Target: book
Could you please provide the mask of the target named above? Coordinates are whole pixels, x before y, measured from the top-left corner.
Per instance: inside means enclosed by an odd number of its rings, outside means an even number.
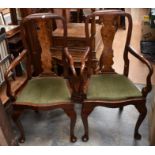
[[[2,85],[5,81],[4,75],[6,71],[10,64],[10,54],[8,52],[7,45],[5,40],[4,40],[0,42],[0,85]],[[9,74],[9,75],[10,76],[12,73]]]

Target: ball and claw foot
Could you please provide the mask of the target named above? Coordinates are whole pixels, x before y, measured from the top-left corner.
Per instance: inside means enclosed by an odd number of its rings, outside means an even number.
[[[70,142],[71,141],[73,143],[74,143],[78,140],[77,139],[75,136],[71,136]]]
[[[20,142],[18,143],[24,143],[25,142],[25,138],[23,137],[19,137],[18,141]]]
[[[135,134],[134,135],[134,139],[139,140],[140,140],[142,136],[140,135],[142,134],[137,133]]]
[[[89,139],[88,135],[84,135],[83,137],[82,135],[82,140],[83,142],[87,142]]]

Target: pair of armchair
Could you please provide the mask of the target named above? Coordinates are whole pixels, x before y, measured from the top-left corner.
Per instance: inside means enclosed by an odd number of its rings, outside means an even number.
[[[22,23],[24,42],[27,48],[14,61],[8,69],[5,75],[5,79],[7,84],[7,94],[13,104],[13,118],[21,133],[19,140],[24,143],[25,138],[24,131],[20,122],[19,117],[24,109],[45,110],[60,108],[68,115],[71,121],[70,124],[70,138],[71,142],[75,142],[76,138],[74,134],[74,129],[76,121],[76,114],[74,110],[74,106],[72,98],[72,94],[77,93],[81,99],[82,109],[81,114],[85,132],[82,138],[83,142],[89,140],[88,129],[88,116],[96,106],[103,106],[113,108],[120,108],[121,111],[125,105],[133,104],[140,113],[135,127],[134,136],[135,140],[142,138],[138,131],[139,128],[146,115],[147,111],[145,103],[147,94],[151,89],[151,76],[153,72],[151,65],[142,57],[137,54],[130,45],[130,42],[132,30],[132,20],[131,15],[122,11],[115,10],[113,11],[109,10],[107,11],[97,11],[87,16],[85,25],[86,41],[86,49],[83,57],[81,57],[81,71],[80,78],[77,78],[76,71],[74,67],[74,61],[67,46],[67,26],[63,17],[54,14],[48,13],[33,14],[26,17]],[[31,64],[32,60],[31,53],[27,45],[28,39],[32,35],[28,28],[31,23],[35,28],[38,21],[43,20],[47,22],[54,19],[61,20],[63,24],[63,36],[62,61],[68,83],[63,77],[57,77],[54,73],[44,74],[42,68],[37,71],[38,75],[32,76],[35,68],[33,68]],[[124,71],[123,75],[117,74],[112,67],[113,63],[113,52],[112,45],[116,31],[117,20],[119,16],[123,16],[127,17],[129,22],[126,42],[124,50]],[[148,67],[149,71],[146,82],[146,86],[141,91],[128,79],[129,65],[128,52],[134,56]],[[101,34],[104,47],[101,55],[95,70],[94,69],[92,44],[89,32],[90,32],[89,22],[97,16],[100,18],[102,22]],[[26,55],[27,57],[27,63],[26,68],[27,74],[27,78],[21,87],[18,94],[12,94],[8,76],[10,72]],[[38,62],[43,63],[40,55]],[[77,89],[77,79],[79,79],[79,86]],[[68,74],[70,69],[72,71],[72,75]],[[67,89],[69,84],[71,89]],[[51,35],[52,33],[52,27],[51,29]]]

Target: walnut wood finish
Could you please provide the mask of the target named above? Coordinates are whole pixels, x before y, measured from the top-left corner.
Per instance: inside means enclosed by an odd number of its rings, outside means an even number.
[[[129,64],[128,53],[130,53],[148,67],[149,72],[146,78],[146,85],[142,90],[142,97],[128,98],[127,98],[123,100],[117,100],[113,101],[109,100],[89,100],[85,97],[83,100],[82,112],[81,113],[82,119],[84,126],[85,132],[82,138],[83,141],[87,141],[89,139],[88,126],[88,117],[89,115],[93,110],[96,106],[103,106],[111,108],[120,108],[120,111],[122,111],[124,106],[129,105],[134,105],[138,112],[139,112],[139,116],[135,127],[134,136],[135,139],[141,139],[141,135],[139,133],[139,128],[145,117],[147,113],[147,109],[145,104],[146,102],[146,97],[148,93],[151,89],[152,88],[151,83],[151,78],[153,71],[151,64],[141,56],[137,54],[134,50],[130,45],[131,36],[132,30],[132,20],[131,15],[122,11],[114,10],[110,10],[106,11],[97,11],[87,16],[86,20],[87,28],[86,26],[87,40],[87,44],[91,49],[91,46],[89,36],[89,32],[88,23],[90,19],[95,17],[97,16],[101,19],[102,23],[102,26],[101,33],[104,46],[96,71],[97,74],[108,74],[115,73],[114,69],[112,68],[113,62],[113,51],[112,46],[115,34],[117,30],[116,23],[116,21],[119,16],[123,16],[127,17],[128,21],[128,28],[123,58],[124,60],[124,74],[127,78],[129,70]],[[81,73],[81,84],[80,91],[82,92],[86,92],[85,87],[87,88],[88,83],[90,75],[93,73],[91,71],[92,54],[90,49],[87,54],[82,60]],[[87,80],[84,79],[84,77],[87,77]],[[82,96],[86,96],[84,93]]]
[[[13,119],[20,131],[19,143],[20,142],[24,142],[25,140],[24,130],[21,123],[19,118],[22,113],[24,109],[43,110],[48,110],[60,108],[64,110],[64,111],[70,119],[71,120],[70,125],[70,139],[71,143],[76,141],[76,137],[74,135],[74,130],[76,119],[76,114],[74,110],[74,104],[72,104],[73,101],[61,103],[55,103],[39,105],[37,104],[20,103],[16,104],[16,98],[18,98],[18,93],[12,94],[11,87],[11,86],[8,79],[8,75],[13,68],[15,68],[16,65],[20,63],[22,59],[26,56],[27,63],[26,66],[27,78],[26,80],[20,88],[22,90],[27,83],[28,79],[29,80],[34,76],[33,72],[37,73],[34,75],[39,77],[46,76],[56,76],[53,72],[47,73],[45,74],[42,67],[42,63],[41,56],[42,52],[43,52],[40,47],[38,51],[36,50],[35,52],[37,56],[35,58],[36,62],[39,62],[39,66],[33,67],[32,66],[32,61],[34,57],[32,53],[31,48],[28,46],[33,42],[35,45],[36,41],[39,43],[38,37],[38,33],[36,32],[35,33],[35,35],[31,36],[31,31],[33,27],[33,32],[36,31],[38,30],[37,24],[40,22],[49,22],[54,19],[57,20],[61,20],[63,24],[64,33],[63,34],[63,46],[62,57],[64,65],[63,64],[64,68],[68,66],[69,67],[70,67],[73,73],[73,75],[76,79],[76,74],[72,57],[67,47],[67,29],[66,22],[64,18],[55,14],[49,13],[36,13],[38,14],[34,14],[30,15],[23,19],[21,27],[22,27],[23,41],[26,48],[11,64],[7,71],[5,75],[5,79],[7,84],[7,94],[10,99],[10,101],[13,105],[14,111],[13,116],[12,114]],[[52,31],[52,25],[49,29],[51,29],[51,30],[48,31]],[[37,72],[34,72],[36,68]]]
[[[39,21],[36,25],[35,23],[28,24],[27,33],[28,31],[27,38],[28,36],[27,44],[29,48],[30,52],[31,50],[32,59],[32,63],[34,68],[33,75],[34,76],[38,76],[42,71],[42,67],[44,66],[41,66],[41,52],[43,56],[42,49],[39,38],[38,39],[38,34],[35,28],[36,28],[42,32],[40,33],[45,32],[44,27],[46,22]],[[23,18],[31,14],[45,12],[51,12],[49,11],[53,9],[39,8],[22,8],[21,10],[20,8],[21,17]],[[49,62],[46,63],[48,66],[52,64]],[[44,34],[43,35],[44,37]],[[45,42],[45,39],[44,40]],[[48,46],[48,43],[47,44]]]

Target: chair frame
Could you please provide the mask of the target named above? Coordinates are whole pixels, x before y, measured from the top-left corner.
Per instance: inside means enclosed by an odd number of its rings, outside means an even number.
[[[87,16],[86,21],[87,29],[86,27],[87,44],[90,48],[90,49],[83,58],[81,62],[82,63],[81,68],[81,84],[80,91],[84,94],[85,98],[83,98],[83,102],[81,115],[85,131],[84,136],[83,134],[82,139],[84,142],[88,141],[89,137],[88,124],[88,117],[89,115],[93,110],[96,106],[102,106],[112,108],[120,108],[121,112],[123,110],[123,106],[130,105],[134,105],[138,112],[139,112],[139,116],[135,126],[134,134],[134,138],[138,140],[142,138],[139,132],[139,128],[145,117],[147,113],[147,109],[145,104],[146,102],[146,98],[147,94],[151,91],[152,87],[151,82],[151,77],[153,73],[153,69],[150,63],[142,56],[136,53],[134,49],[130,46],[131,35],[132,31],[132,19],[131,15],[123,11],[115,10],[106,10],[104,11],[97,11]],[[123,56],[124,60],[124,73],[123,71],[124,76],[128,77],[129,69],[129,64],[128,53],[129,53],[146,65],[149,71],[149,72],[146,79],[146,86],[142,89],[141,94],[142,92],[142,97],[130,98],[119,100],[112,101],[110,100],[91,100],[86,98],[85,89],[87,85],[88,80],[92,74],[92,68],[91,64],[92,60],[91,46],[90,41],[88,37],[89,36],[88,23],[91,18],[96,18],[94,17],[99,16],[100,19],[103,19],[104,26],[101,30],[102,38],[104,44],[104,48],[100,58],[99,63],[96,69],[96,74],[106,74],[115,73],[117,74],[112,67],[113,63],[113,54],[112,45],[114,37],[116,30],[114,23],[114,20],[119,16],[123,16],[127,17],[129,23],[127,33],[127,37],[125,45],[124,54]],[[110,27],[111,29],[111,34],[108,38],[108,33],[110,33]],[[86,80],[85,81],[86,74],[87,76]],[[86,73],[86,69],[87,67],[87,71]]]
[[[70,119],[70,141],[72,142],[76,142],[76,138],[74,134],[74,129],[76,121],[76,114],[74,110],[74,104],[72,104],[73,101],[61,103],[47,104],[40,105],[34,104],[28,104],[24,103],[20,104],[16,104],[16,98],[17,94],[26,84],[32,77],[32,67],[31,69],[32,61],[32,56],[30,48],[27,44],[28,39],[31,35],[32,31],[28,31],[30,27],[30,23],[41,21],[46,21],[56,19],[61,20],[63,24],[64,28],[64,32],[63,36],[64,42],[64,49],[62,53],[62,57],[64,61],[64,66],[68,65],[71,69],[74,76],[75,78],[76,76],[76,72],[74,67],[74,63],[72,57],[69,52],[67,46],[67,29],[66,22],[64,18],[55,14],[49,13],[38,13],[36,14],[32,14],[28,16],[23,19],[21,27],[22,27],[23,41],[26,48],[21,53],[11,64],[7,70],[5,74],[5,78],[7,86],[7,95],[9,98],[13,106],[13,112],[12,117],[20,132],[19,142],[23,143],[25,140],[24,130],[20,121],[19,118],[22,113],[25,109],[30,109],[38,111],[39,110],[51,110],[60,108],[60,109],[64,110],[64,111]],[[12,69],[16,67],[25,57],[27,61],[26,68],[27,75],[26,79],[14,95],[11,90],[11,85],[8,78],[8,75]],[[52,73],[51,72],[48,76],[52,77],[50,76],[56,77],[56,75]],[[42,71],[42,68],[37,76],[44,76],[46,75],[41,75]],[[69,64],[66,63],[68,62]]]

